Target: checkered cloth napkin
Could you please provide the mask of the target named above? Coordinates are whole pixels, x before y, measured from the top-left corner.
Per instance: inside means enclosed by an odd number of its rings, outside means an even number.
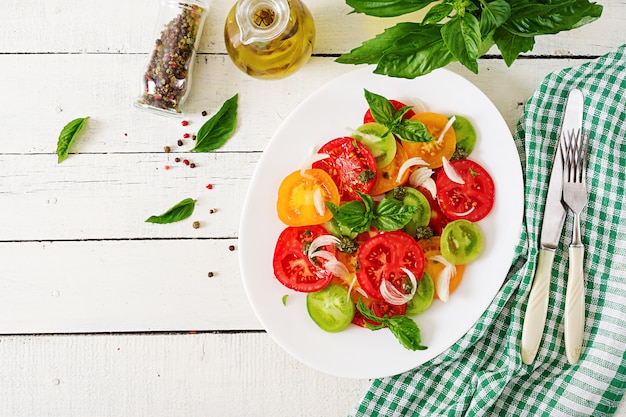
[[[626,44],[615,52],[575,68],[566,69],[549,75],[526,104],[524,117],[520,121],[514,136],[521,157],[525,179],[525,215],[522,234],[507,280],[488,309],[473,327],[451,348],[422,366],[400,375],[375,380],[351,416],[520,416],[609,416],[614,414],[626,389],[626,99]],[[521,328],[538,256],[538,243],[549,175],[567,96],[571,88],[580,88],[585,95],[585,129],[591,133],[587,177],[589,203],[581,214],[583,240],[586,250],[584,265],[586,306],[585,334],[581,359],[575,366],[567,363],[563,337],[563,320],[568,262],[567,247],[571,241],[572,217],[569,213],[555,258],[546,328],[537,357],[532,365],[523,365],[520,354]]]

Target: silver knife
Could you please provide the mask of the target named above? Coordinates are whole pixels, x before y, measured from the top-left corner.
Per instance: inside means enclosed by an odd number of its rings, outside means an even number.
[[[549,300],[549,293],[554,257],[560,238],[566,214],[566,210],[562,202],[562,194],[563,172],[561,154],[559,149],[558,140],[553,163],[548,188],[540,238],[540,247],[536,271],[527,305],[522,331],[521,348],[522,361],[526,364],[532,364],[537,354],[544,330]],[[569,93],[561,127],[559,137],[566,132],[582,129],[584,102],[582,90],[572,89]]]

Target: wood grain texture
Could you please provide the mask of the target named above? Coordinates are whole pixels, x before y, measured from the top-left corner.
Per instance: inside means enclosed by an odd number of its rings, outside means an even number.
[[[7,366],[0,375],[3,401],[0,401],[0,416],[97,416],[120,417],[188,416],[229,417],[254,416],[324,417],[345,416],[363,394],[369,382],[330,377],[308,368],[285,353],[266,334],[259,334],[123,335],[8,337],[0,339],[0,355]]]

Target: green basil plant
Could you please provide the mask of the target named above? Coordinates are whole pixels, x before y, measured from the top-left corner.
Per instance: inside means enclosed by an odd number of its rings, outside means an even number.
[[[499,49],[506,64],[510,66],[521,53],[531,51],[534,46],[536,36],[556,33],[577,28],[596,20],[601,16],[603,7],[587,0],[372,0],[346,0],[346,4],[353,8],[353,12],[379,17],[396,17],[429,7],[421,22],[401,22],[379,34],[348,53],[342,55],[335,61],[347,64],[376,64],[374,73],[403,78],[414,78],[457,61],[474,73],[478,73],[478,58],[484,54],[494,45]]]

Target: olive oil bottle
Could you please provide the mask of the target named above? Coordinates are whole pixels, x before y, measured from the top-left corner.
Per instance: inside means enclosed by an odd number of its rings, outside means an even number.
[[[312,16],[307,7],[299,0],[238,0],[229,13],[225,23],[224,34],[226,47],[230,57],[237,67],[252,77],[267,79],[281,78],[291,74],[305,64],[311,55],[315,39],[315,28]]]

